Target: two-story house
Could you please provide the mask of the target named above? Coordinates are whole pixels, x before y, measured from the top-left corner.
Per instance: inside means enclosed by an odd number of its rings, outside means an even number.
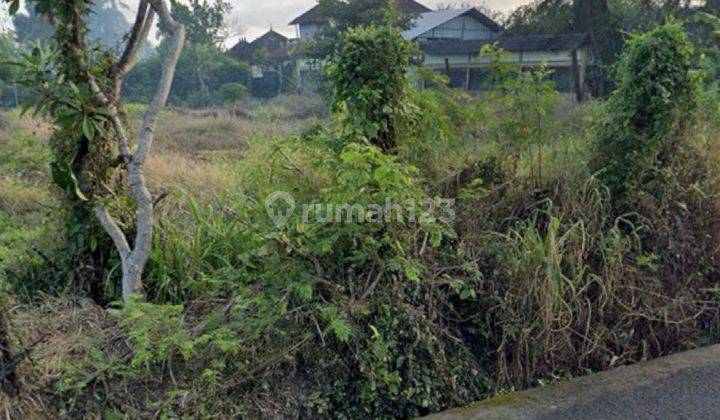
[[[414,0],[398,0],[396,4],[399,12],[415,17],[410,28],[402,34],[407,40],[417,42],[422,53],[421,65],[447,75],[452,87],[470,90],[482,90],[486,85],[484,81],[489,60],[480,56],[481,48],[490,43],[497,43],[505,52],[503,60],[526,67],[547,66],[552,72],[552,77],[560,91],[575,92],[578,100],[582,100],[590,89],[587,79],[588,70],[593,64],[589,37],[582,33],[551,35],[542,34],[519,36],[504,35],[502,26],[476,8],[469,8],[433,11]],[[292,53],[291,45],[297,40],[279,40],[284,47],[276,50],[287,54],[276,54],[275,63],[282,84],[283,78],[294,77],[293,84],[299,88],[308,87],[313,74],[320,70],[320,62]],[[320,35],[331,22],[323,16],[320,7],[316,6],[294,19],[290,24],[295,26],[298,40],[310,39]],[[278,34],[270,32],[247,46],[236,46],[233,50],[245,48],[257,49],[269,39],[278,40]],[[286,68],[292,67],[291,73]]]
[[[424,13],[414,21],[412,28],[403,34],[406,39],[417,42],[423,54],[422,65],[443,73],[449,77],[451,86],[471,90],[481,90],[485,85],[484,80],[489,59],[480,57],[481,48],[490,43],[497,43],[504,51],[503,60],[526,67],[535,67],[543,65],[552,70],[552,78],[560,91],[575,92],[579,100],[583,99],[588,89],[586,78],[588,66],[592,65],[591,48],[588,35],[581,33],[550,35],[539,34],[535,35],[511,36],[503,35],[501,26],[476,8],[438,11]]]
[[[476,8],[469,8],[433,11],[413,0],[402,0],[397,2],[398,11],[416,16],[410,29],[402,34],[406,39],[417,42],[423,54],[422,65],[443,73],[449,77],[451,86],[471,90],[481,90],[485,85],[484,81],[488,60],[480,58],[479,52],[487,43],[497,43],[506,53],[503,59],[527,67],[545,65],[553,72],[552,77],[560,91],[575,92],[579,100],[583,99],[589,89],[587,78],[588,68],[593,64],[589,37],[582,33],[551,35],[541,34],[521,36],[505,36],[502,26]],[[299,39],[310,38],[322,33],[323,28],[329,23],[316,6],[292,21]],[[307,78],[306,73],[313,71],[312,61],[299,62],[303,80]]]

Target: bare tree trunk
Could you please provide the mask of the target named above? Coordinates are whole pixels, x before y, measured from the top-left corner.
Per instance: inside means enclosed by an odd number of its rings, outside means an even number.
[[[153,213],[153,201],[144,177],[143,168],[154,139],[154,133],[158,115],[165,106],[173,80],[176,66],[185,41],[185,28],[173,19],[164,0],[147,0],[151,8],[160,18],[164,25],[170,29],[172,34],[170,51],[164,61],[162,73],[153,99],[145,112],[135,151],[131,154],[115,107],[111,108],[117,114],[113,120],[120,142],[120,150],[124,159],[128,159],[127,168],[130,188],[137,207],[135,215],[136,233],[132,247],[127,238],[107,209],[101,205],[96,206],[95,212],[98,219],[113,241],[121,257],[123,274],[122,279],[123,300],[127,305],[131,300],[133,295],[143,295],[142,276],[152,248],[154,218]],[[138,29],[140,42],[147,33],[147,29]],[[129,71],[130,63],[121,67],[124,71],[116,73],[122,78],[122,73]],[[151,13],[148,13],[145,25],[152,24]],[[132,51],[140,46],[129,44],[127,50]],[[120,90],[121,80],[115,83],[116,93]],[[130,58],[136,54],[129,53]]]

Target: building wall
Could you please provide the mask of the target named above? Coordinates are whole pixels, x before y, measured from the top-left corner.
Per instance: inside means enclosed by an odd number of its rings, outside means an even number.
[[[490,39],[494,33],[491,30],[479,22],[474,18],[470,16],[459,16],[431,30],[420,35],[416,40],[423,41],[434,39],[451,39],[474,40],[479,40]]]
[[[304,24],[298,25],[299,27],[298,34],[301,39],[307,38],[311,38],[315,36],[321,32],[323,25],[315,23],[310,24]]]
[[[560,65],[572,65],[572,51],[566,50],[564,51],[538,51],[517,53],[513,52],[505,52],[501,58],[502,62],[532,65],[544,63],[551,65],[555,64]],[[475,54],[425,54],[423,64],[430,67],[437,66],[444,66],[447,58],[449,65],[481,65],[488,64],[491,59],[487,57],[481,57]],[[580,62],[585,61],[587,57],[587,52],[585,48],[578,50],[578,59]]]
[[[487,76],[490,59],[486,57],[480,57],[475,54],[453,54],[435,55],[429,54],[424,57],[423,65],[449,77],[450,87],[473,90],[485,90],[489,88]],[[549,51],[543,52],[505,53],[502,58],[504,62],[532,67],[533,66],[546,65],[548,69],[552,71],[550,78],[554,82],[557,89],[562,92],[573,92],[575,88],[575,74],[573,68],[572,50],[553,52]],[[587,48],[578,50],[578,62],[581,80],[581,84],[584,84],[586,67],[593,64],[588,60],[589,56]]]

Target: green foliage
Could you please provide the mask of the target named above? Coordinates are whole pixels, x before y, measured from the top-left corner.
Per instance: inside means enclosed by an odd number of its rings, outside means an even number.
[[[571,32],[572,28],[573,8],[569,2],[558,0],[535,0],[517,8],[509,17],[506,25],[509,33],[516,34],[538,34],[561,33]]]
[[[18,106],[23,101],[27,99],[29,92],[19,82],[22,78],[22,71],[21,67],[14,64],[21,61],[21,50],[12,39],[11,35],[4,34],[0,36],[0,104],[5,107],[9,107]]]
[[[327,30],[332,31],[323,35],[341,34],[352,28],[363,26],[392,26],[407,29],[417,14],[402,11],[398,4],[398,0],[320,0],[318,6],[321,15],[328,18],[333,26]]]
[[[711,27],[711,31],[709,34],[712,41],[716,43],[720,43],[720,18],[711,14],[703,12],[699,12],[694,16],[696,22],[707,25],[707,26]]]
[[[602,82],[614,86],[614,81],[611,72],[618,59],[624,44],[625,33],[632,31],[647,31],[673,18],[684,19],[695,10],[696,6],[674,0],[641,1],[633,0],[534,0],[517,8],[508,18],[506,24],[506,33],[522,35],[576,33],[586,33],[591,38],[598,67],[594,71],[598,72]],[[701,35],[695,39],[700,43],[706,42]]]
[[[146,281],[156,299],[177,296],[177,300],[194,300],[193,296],[234,296],[230,321],[211,317],[207,334],[230,334],[240,340],[231,345],[249,362],[247,369],[262,365],[271,373],[277,364],[274,359],[304,361],[313,389],[306,405],[307,415],[388,416],[414,416],[466,401],[484,389],[485,383],[468,350],[461,345],[445,342],[439,337],[453,327],[440,320],[438,303],[446,300],[446,290],[434,288],[434,275],[424,262],[453,230],[423,213],[420,205],[430,199],[417,185],[416,171],[367,143],[347,143],[338,154],[326,132],[303,143],[288,142],[261,172],[250,172],[245,183],[247,195],[230,196],[202,209],[188,197],[187,208],[193,221],[162,223]],[[293,191],[298,203],[313,203],[308,209],[298,209],[280,231],[268,217],[262,204],[265,194],[277,188]],[[347,203],[369,210],[374,205],[385,208],[388,201],[397,207],[417,203],[418,222],[412,222],[403,210],[395,210],[389,219],[343,209],[356,217],[336,223],[336,213],[328,213],[327,205]],[[308,176],[299,176],[283,156],[292,156],[310,165]],[[224,383],[244,374],[229,366],[216,372]],[[167,273],[189,281],[175,285]],[[217,350],[203,353],[209,358]]]
[[[177,64],[175,75],[169,98],[168,103],[177,106],[202,107],[222,105],[231,100],[227,98],[228,90],[221,92],[221,86],[228,84],[243,85],[248,86],[251,71],[247,65],[232,58],[222,48],[222,42],[225,37],[225,19],[231,8],[230,3],[222,0],[193,0],[187,4],[172,0],[172,14],[175,20],[186,27],[188,41]],[[167,39],[164,39],[152,54],[137,64],[127,76],[122,94],[128,101],[146,103],[150,102],[154,87],[162,71],[167,48]],[[165,28],[160,27],[161,33],[167,34]]]
[[[392,121],[408,92],[404,74],[408,49],[393,29],[372,28],[352,30],[340,61],[334,69],[343,100],[336,103],[341,126],[310,132],[301,142],[296,139],[277,143],[260,165],[243,173],[243,193],[226,196],[203,208],[188,196],[183,206],[187,214],[161,223],[146,281],[154,300],[191,301],[200,296],[233,296],[223,319],[213,315],[205,321],[207,337],[231,335],[241,346],[231,345],[247,364],[212,369],[214,381],[225,383],[238,376],[250,388],[262,385],[261,377],[274,376],[280,360],[303,364],[312,391],[296,411],[305,415],[342,415],[350,417],[407,417],[425,414],[450,405],[465,403],[486,389],[488,381],[466,345],[441,339],[444,334],[457,334],[456,325],[441,318],[442,306],[463,287],[445,289],[432,266],[439,246],[455,232],[437,216],[450,216],[439,200],[422,191],[417,169],[369,142],[382,127],[367,127],[371,121]],[[292,192],[298,208],[280,228],[269,218],[262,204],[267,196],[279,190]],[[406,145],[419,144],[430,123],[415,110],[413,119],[401,119],[406,126],[417,128],[402,135]],[[381,64],[370,52],[377,48],[390,53],[396,62],[388,77],[361,60]],[[202,352],[206,367],[220,348]],[[358,70],[368,80],[363,86],[352,80]],[[433,135],[444,138],[443,129],[434,128]],[[365,112],[363,118],[353,118],[351,112]],[[354,141],[338,143],[350,133]],[[246,368],[258,377],[247,377]],[[379,114],[372,107],[385,108]],[[426,211],[437,206],[435,214]]]
[[[248,90],[246,86],[240,83],[234,82],[222,84],[218,90],[218,95],[222,101],[226,104],[231,104],[233,105],[248,95]]]
[[[112,113],[93,91],[88,75],[92,75],[97,88],[104,92],[105,97],[112,97],[111,79],[115,58],[113,52],[100,46],[88,47],[86,37],[88,31],[87,16],[93,13],[91,2],[54,2],[36,1],[29,4],[40,17],[52,16],[57,21],[52,42],[44,46],[37,45],[30,52],[22,54],[22,69],[20,82],[33,93],[23,104],[23,114],[33,108],[33,116],[40,115],[48,119],[55,127],[50,141],[52,178],[56,187],[62,192],[63,228],[61,245],[55,247],[59,255],[58,262],[52,270],[57,275],[47,276],[48,280],[62,279],[61,283],[75,290],[81,290],[100,302],[106,301],[102,284],[111,277],[115,251],[112,242],[94,217],[93,206],[99,201],[107,202],[108,207],[122,207],[127,210],[123,190],[113,188],[121,180],[114,176],[119,163],[117,139],[111,120]],[[31,268],[29,278],[34,279],[39,272]],[[131,228],[121,221],[121,226],[126,229]],[[50,289],[60,288],[59,283]]]
[[[175,0],[171,0],[172,9],[171,12],[175,21],[185,26],[187,31],[187,39],[191,44],[198,45],[219,47],[224,38],[223,29],[224,31],[225,17],[230,13],[231,5],[228,1],[216,0],[212,3],[207,0],[191,0],[188,4]],[[167,30],[161,26],[161,31],[167,35]]]
[[[478,104],[471,96],[461,90],[448,88],[446,79],[429,69],[420,69],[419,79],[428,85],[435,86],[431,89],[408,89],[405,94],[402,113],[397,121],[398,155],[404,160],[419,168],[429,183],[436,183],[467,165],[466,155],[447,153],[448,149],[463,148],[469,151],[473,146],[471,140],[487,121],[486,107]]]
[[[527,151],[536,153],[530,167],[536,187],[543,181],[543,149],[554,136],[557,128],[551,116],[558,103],[558,94],[549,78],[550,72],[543,67],[526,69],[503,60],[504,52],[492,46],[485,46],[481,52],[481,57],[489,59],[491,63],[490,71],[491,86],[488,97],[491,103],[495,104],[493,111],[494,130],[504,151],[504,156],[514,158],[513,167],[517,168],[519,156]]]
[[[226,84],[247,86],[250,78],[250,70],[248,65],[234,59],[216,47],[212,46],[194,44],[184,49],[177,65],[176,73],[169,99],[169,104],[178,106],[201,107],[215,105],[224,105],[227,100],[226,93],[221,92],[221,88]],[[162,70],[164,51],[165,46],[161,44],[156,53],[138,63],[128,75],[123,88],[123,97],[132,102],[148,103],[151,99],[153,88]]]
[[[17,278],[18,271],[32,265],[33,258],[30,252],[31,245],[41,242],[45,238],[52,235],[52,228],[48,218],[55,203],[47,187],[42,181],[47,171],[47,161],[51,152],[34,135],[13,131],[6,141],[0,141],[0,283],[9,283],[16,291],[27,292],[33,290],[36,285],[24,278],[19,282]],[[5,130],[13,130],[6,126]]]
[[[400,29],[408,29],[413,19],[417,17],[417,13],[405,10],[398,5],[398,0],[319,0],[318,5],[318,13],[327,17],[330,24],[325,26],[322,33],[318,34],[314,39],[307,41],[304,47],[309,55],[316,58],[324,58],[331,57],[337,45],[341,40],[347,30],[359,27],[380,26],[388,26]]]
[[[40,362],[42,367],[61,361],[50,370],[58,393],[55,403],[73,417],[97,413],[175,417],[270,417],[410,418],[465,404],[498,390],[530,386],[648,358],[696,345],[718,328],[716,309],[718,190],[717,159],[706,156],[714,147],[716,121],[701,128],[688,123],[695,96],[690,64],[691,50],[676,23],[636,37],[620,68],[619,90],[599,115],[591,105],[558,117],[557,98],[544,69],[526,70],[502,64],[500,50],[485,50],[495,64],[490,94],[477,99],[448,88],[434,75],[420,74],[438,87],[433,90],[413,91],[405,79],[410,49],[393,28],[354,28],[346,36],[330,73],[335,84],[335,120],[308,130],[299,138],[249,140],[238,161],[224,161],[218,169],[238,187],[217,195],[201,180],[202,194],[183,193],[163,202],[145,280],[148,302],[132,302],[90,342],[73,341],[67,355]],[[68,137],[52,138],[53,159],[78,151],[72,139],[103,140],[104,111],[92,104],[80,82],[60,86],[51,79],[52,65],[42,87],[65,100],[60,106],[50,95],[44,108]],[[36,173],[48,151],[31,139],[0,149],[0,164],[19,172]],[[588,162],[615,170],[634,169],[620,184],[627,196],[626,214],[618,216],[608,189],[585,167]],[[82,173],[56,164],[56,179],[77,202],[98,192],[82,183]],[[279,227],[268,214],[265,199],[280,190],[293,195],[296,210]],[[0,223],[28,210],[2,199],[4,187],[14,196],[27,180],[0,183]],[[453,223],[433,217],[444,211],[436,190],[457,201],[458,218]],[[271,126],[282,121],[277,108],[268,104],[251,114]],[[719,115],[716,90],[699,98],[709,120]],[[591,151],[584,126],[600,115],[605,119]],[[70,318],[87,317],[91,326],[102,322],[101,311],[72,309]],[[232,131],[234,124],[224,121],[183,129],[197,136],[212,127]],[[216,90],[232,96],[243,90],[237,81],[225,80]],[[42,70],[49,56],[38,49],[35,66]],[[71,268],[76,261],[53,258],[52,263]],[[26,242],[11,230],[6,243]],[[672,148],[683,134],[683,148]],[[94,70],[104,75],[102,59]],[[39,272],[27,282],[45,278]],[[188,69],[188,80],[199,74]]]
[[[691,59],[693,48],[679,23],[669,23],[645,34],[633,36],[618,66],[617,75],[617,88],[605,106],[605,117],[597,135],[593,166],[601,171],[600,176],[616,197],[621,198],[629,190],[646,182],[653,177],[654,172],[671,160],[673,151],[677,146],[677,136],[686,128],[697,101],[698,80],[691,70]]]
[[[130,23],[125,16],[124,10],[126,6],[118,0],[113,0],[105,2],[98,2],[90,6],[92,10],[88,17],[88,39],[95,43],[99,43],[108,48],[114,49],[120,47],[116,43],[130,30]],[[11,13],[14,29],[15,38],[21,45],[32,46],[39,42],[46,43],[52,39],[53,29],[43,12],[47,5],[33,5],[33,2],[25,2],[23,6],[25,14]],[[38,14],[38,6],[42,12]]]
[[[343,111],[346,119],[346,127],[352,129],[351,137],[361,136],[388,153],[396,149],[396,114],[404,112],[403,105],[404,93],[408,87],[405,75],[409,67],[411,44],[404,40],[398,31],[389,27],[359,27],[346,32],[328,73],[334,88],[333,109],[338,112]]]
[[[135,368],[162,363],[176,355],[180,355],[186,360],[192,355],[194,343],[189,334],[182,329],[181,315],[183,308],[179,306],[157,305],[136,301],[122,309],[119,325],[127,332],[127,336],[133,344],[133,355],[129,366]]]

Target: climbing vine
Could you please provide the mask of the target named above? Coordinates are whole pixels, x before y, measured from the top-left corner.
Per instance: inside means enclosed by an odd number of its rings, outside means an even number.
[[[403,96],[408,88],[406,75],[410,64],[411,44],[403,39],[397,29],[390,27],[370,27],[350,28],[343,37],[337,50],[333,65],[328,70],[334,89],[333,107],[336,112],[344,111],[346,127],[355,136],[362,136],[386,152],[393,152],[396,148],[396,120],[398,113],[402,112]]]

